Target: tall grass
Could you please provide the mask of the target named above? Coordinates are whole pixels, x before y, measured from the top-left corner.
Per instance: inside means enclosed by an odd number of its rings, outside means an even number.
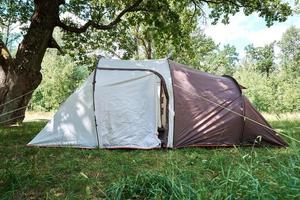
[[[212,149],[190,148],[175,150],[153,150],[149,151],[137,150],[84,150],[65,148],[32,148],[24,145],[42,129],[46,122],[26,122],[21,127],[5,128],[0,128],[0,199],[117,199],[258,199],[300,199],[300,145],[288,139],[286,141],[291,145],[287,148],[222,148]],[[271,122],[277,130],[296,138],[300,140],[300,119],[278,119],[274,118]]]
[[[114,183],[108,187],[107,192],[107,199],[115,200],[130,199],[157,199],[182,200],[197,199],[197,192],[189,184],[189,182],[186,182],[181,179],[174,177],[172,177],[158,173],[150,172],[144,172],[132,177],[127,177],[120,180]]]

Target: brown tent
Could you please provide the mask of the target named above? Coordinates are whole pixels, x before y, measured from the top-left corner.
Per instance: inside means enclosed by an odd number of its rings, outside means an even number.
[[[231,76],[217,76],[195,70],[168,60],[148,60],[136,61],[105,59],[101,59],[97,67],[80,88],[73,93],[60,108],[53,118],[45,127],[29,144],[37,146],[68,146],[86,148],[130,148],[147,149],[164,147],[169,148],[176,148],[192,146],[208,147],[212,146],[259,145],[288,146],[278,135],[242,94],[242,87]]]
[[[172,61],[169,61],[171,73],[173,81],[173,85],[175,109],[174,147],[200,146],[204,147],[209,146],[229,146],[240,145],[245,146],[252,145],[257,141],[261,141],[261,144],[268,144],[276,146],[287,146],[287,144],[271,127],[261,114],[256,110],[242,93],[242,88],[233,77],[225,76],[221,77],[198,71]]]

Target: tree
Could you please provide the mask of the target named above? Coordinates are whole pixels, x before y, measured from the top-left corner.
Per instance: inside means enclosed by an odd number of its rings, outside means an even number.
[[[274,48],[275,42],[266,45],[262,47],[255,47],[252,45],[250,45],[246,46],[245,51],[246,49],[246,59],[248,59],[253,65],[256,71],[258,71],[263,74],[266,74],[268,78],[270,74],[271,73],[275,70],[275,66],[274,59],[275,59]]]
[[[90,72],[87,67],[83,66],[78,67],[68,55],[57,55],[55,50],[46,50],[48,51],[43,60],[42,65],[42,69],[43,79],[41,83],[37,89],[36,89],[30,102],[29,109],[48,111],[50,111],[58,108],[61,103],[64,102],[67,97],[73,93],[80,83],[87,77]]]
[[[293,11],[295,14],[299,14],[300,12],[300,1],[298,0],[294,0],[294,4],[293,7],[294,7]]]
[[[282,64],[284,70],[290,74],[294,74],[297,78],[300,74],[300,29],[293,26],[286,30],[281,39],[278,43],[281,50],[281,56],[280,54],[281,62],[281,66]]]
[[[0,2],[0,23],[4,23],[7,17],[14,16],[14,21],[23,22],[31,21],[24,37],[19,46],[15,57],[12,57],[3,41],[0,41],[0,106],[0,121],[9,124],[23,120],[26,107],[31,97],[31,92],[36,89],[42,79],[41,72],[41,64],[47,48],[60,48],[52,35],[55,27],[59,27],[65,31],[76,34],[83,33],[87,31],[99,30],[108,31],[115,28],[122,20],[125,14],[129,13],[133,15],[133,19],[136,17],[138,21],[143,21],[146,25],[149,22],[161,22],[152,24],[150,27],[157,29],[166,25],[164,21],[170,18],[179,20],[179,15],[171,10],[172,5],[180,4],[182,8],[193,9],[197,12],[191,18],[198,17],[199,9],[200,11],[205,3],[213,10],[210,15],[216,23],[219,19],[227,24],[230,15],[233,15],[242,9],[247,16],[254,12],[259,12],[260,16],[265,18],[267,25],[271,25],[275,21],[284,21],[292,12],[289,5],[278,0],[254,0],[250,2],[242,0],[185,0],[181,1],[171,0],[152,1],[148,0],[133,0],[129,1],[117,0],[86,1],[80,0],[69,0],[68,4],[63,0],[36,0],[32,1],[26,0],[5,0]],[[62,14],[68,12],[74,18],[79,18],[84,23],[75,24],[70,20],[62,20]],[[27,16],[31,13],[31,17]]]
[[[215,74],[222,75],[232,75],[235,69],[235,67],[239,59],[238,58],[238,52],[237,54],[236,49],[234,46],[226,45],[221,49],[217,48],[210,52],[201,59],[199,65],[199,69],[208,72]]]
[[[29,6],[28,2],[22,1],[2,0],[0,3],[0,28],[1,32],[0,34],[0,38],[4,44],[9,48],[7,49],[12,49],[13,43],[12,45],[13,42],[21,37],[21,33],[14,33],[15,30],[18,26],[20,22],[22,24],[27,22],[30,17],[30,12],[32,12],[32,6],[27,7]]]
[[[69,53],[78,59],[86,63],[91,56],[86,54],[86,51],[97,54],[97,53],[108,57],[116,57],[124,59],[134,58],[137,59],[148,59],[165,57],[170,54],[176,54],[190,47],[191,44],[190,39],[191,32],[197,27],[197,16],[201,15],[200,11],[196,9],[192,9],[187,5],[187,1],[175,1],[169,4],[162,3],[158,6],[161,11],[158,12],[154,10],[149,13],[129,13],[121,19],[122,20],[117,27],[110,31],[90,30],[79,36],[66,33],[64,35],[64,39],[66,42],[66,48],[70,49]]]

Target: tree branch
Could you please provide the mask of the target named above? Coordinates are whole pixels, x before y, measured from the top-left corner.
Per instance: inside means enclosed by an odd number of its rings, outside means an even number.
[[[90,27],[92,27],[101,30],[108,30],[113,28],[120,22],[122,17],[127,13],[130,12],[134,12],[142,10],[138,8],[137,8],[142,2],[144,0],[136,0],[132,5],[126,8],[119,13],[114,20],[107,24],[99,24],[94,21],[90,20],[85,24],[81,27],[71,26],[65,24],[60,20],[58,20],[57,25],[59,27],[67,31],[77,33],[81,33],[86,32],[86,30]]]
[[[239,4],[232,0],[224,0],[226,1],[222,0],[200,0],[200,2],[205,2],[207,4],[223,4],[227,2],[228,3],[235,5],[237,7],[241,7],[243,6]],[[195,2],[194,0],[193,2]]]
[[[63,51],[56,41],[52,36],[48,42],[48,48],[56,48],[61,54],[65,53]]]

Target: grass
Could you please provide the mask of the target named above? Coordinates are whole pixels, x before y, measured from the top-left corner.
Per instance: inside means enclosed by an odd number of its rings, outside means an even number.
[[[175,150],[85,150],[66,148],[34,148],[25,146],[41,129],[45,124],[45,120],[36,122],[25,122],[22,127],[0,128],[0,199],[111,199],[300,199],[300,144],[287,139],[291,147],[285,148],[222,148],[214,149],[190,148]],[[274,127],[284,134],[300,139],[300,119],[296,117],[287,119],[282,117],[270,119]]]

